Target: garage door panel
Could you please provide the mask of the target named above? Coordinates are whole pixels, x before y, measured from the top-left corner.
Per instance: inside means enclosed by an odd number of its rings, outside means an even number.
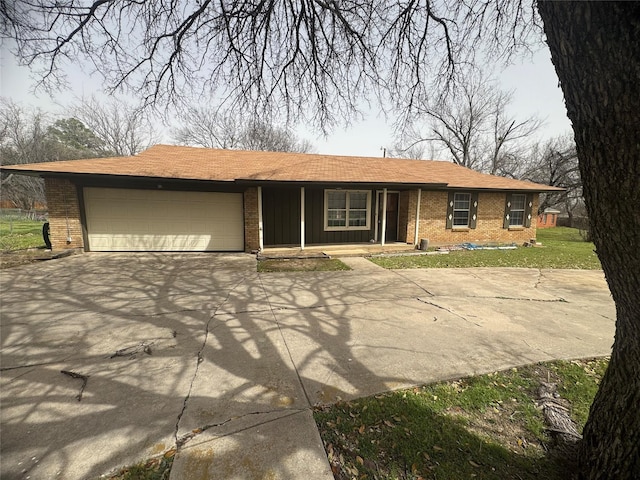
[[[244,249],[243,195],[238,193],[204,192],[185,192],[97,188],[84,188],[85,209],[90,250],[97,251],[240,251]]]

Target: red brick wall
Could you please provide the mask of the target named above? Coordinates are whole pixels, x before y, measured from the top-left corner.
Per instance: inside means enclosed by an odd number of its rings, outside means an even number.
[[[78,199],[78,194],[76,186],[67,180],[50,178],[46,178],[45,183],[46,195],[49,215],[50,231],[50,237],[52,245],[52,250],[60,250],[76,248],[84,248],[82,229]]]
[[[528,240],[536,237],[536,221],[532,218],[531,227],[504,229],[503,224],[506,192],[480,192],[478,199],[477,225],[475,229],[446,229],[446,218],[448,195],[447,191],[429,191],[423,190],[421,194],[420,217],[418,243],[422,239],[428,239],[430,245],[436,245],[458,244],[467,242],[480,244],[495,243],[508,244],[512,243],[521,244]],[[418,194],[415,190],[410,192],[407,204],[409,217],[406,233],[407,243],[414,243],[415,233],[415,214]],[[532,211],[537,212],[538,195],[535,193]]]
[[[551,228],[556,227],[557,219],[558,214],[552,213],[543,213],[538,215],[537,220],[537,229],[544,228]]]
[[[244,193],[244,225],[245,251],[249,252],[253,250],[258,250],[260,246],[259,237],[259,224],[258,201],[258,187],[248,187]]]

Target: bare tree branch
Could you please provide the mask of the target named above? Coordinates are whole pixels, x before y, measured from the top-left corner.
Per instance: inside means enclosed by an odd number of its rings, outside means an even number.
[[[433,103],[426,103],[418,109],[412,126],[400,136],[399,141],[411,147],[420,144],[434,144],[440,146],[454,163],[484,172],[506,176],[512,176],[525,150],[525,144],[542,123],[534,117],[517,120],[508,114],[507,109],[512,97],[511,93],[500,91],[495,80],[489,79],[481,74],[475,74],[458,83],[455,96],[439,99]]]
[[[270,115],[297,121],[302,117],[326,129],[358,112],[362,99],[385,98],[405,113],[434,97],[434,87],[455,82],[471,59],[492,49],[503,57],[526,44],[535,22],[529,21],[536,13],[523,7],[523,2],[479,1],[462,2],[421,0],[385,1],[272,0],[226,1],[159,0],[152,2],[132,0],[77,0],[69,3],[50,0],[18,0],[0,3],[2,37],[16,40],[15,54],[25,64],[39,70],[44,88],[55,88],[64,84],[64,69],[71,62],[89,62],[104,78],[109,92],[124,89],[137,95],[143,105],[178,104],[196,93],[223,103],[229,108],[258,115],[270,122]],[[489,39],[482,36],[479,31],[495,32]]]

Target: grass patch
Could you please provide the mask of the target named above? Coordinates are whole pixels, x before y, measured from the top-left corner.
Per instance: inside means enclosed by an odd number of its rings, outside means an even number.
[[[580,431],[586,418],[583,408],[591,403],[601,377],[608,363],[607,358],[584,361],[562,361],[543,363],[516,369],[388,393],[317,408],[314,416],[336,479],[413,479],[428,478],[449,479],[472,478],[494,479],[517,478],[523,480],[566,479],[565,467],[557,457],[548,455],[549,438],[545,429],[543,415],[536,407],[537,389],[541,381],[556,381],[561,396],[572,402],[574,418]]]
[[[298,272],[321,271],[339,271],[350,270],[349,267],[338,259],[316,258],[307,258],[303,259],[273,259],[259,260],[257,268],[258,272],[262,273],[277,272]]]
[[[573,269],[601,269],[601,265],[595,252],[593,243],[584,241],[578,229],[562,227],[537,230],[537,239],[544,246],[528,248],[521,247],[514,250],[495,250],[453,251],[446,255],[379,257],[372,258],[371,261],[385,268],[394,269],[417,268],[444,268],[457,267],[461,268],[478,267],[515,267],[538,268]]]
[[[44,222],[40,221],[23,219],[13,219],[6,217],[0,217],[0,251],[10,251],[44,247],[45,246],[42,234],[42,230]]]
[[[175,454],[175,450],[170,450],[163,455],[135,465],[123,468],[117,473],[109,478],[109,480],[168,480],[170,475],[171,470]]]

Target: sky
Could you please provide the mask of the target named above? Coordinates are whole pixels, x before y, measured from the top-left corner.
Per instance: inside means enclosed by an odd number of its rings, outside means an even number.
[[[543,47],[531,57],[506,68],[499,76],[500,86],[505,90],[514,92],[513,99],[510,109],[516,119],[536,115],[545,122],[536,135],[541,139],[549,138],[570,132],[571,126],[566,114],[563,97],[547,48]],[[88,97],[95,93],[99,99],[102,94],[100,88],[101,80],[95,76],[89,76],[77,66],[71,67],[76,70],[67,72],[71,82],[71,89],[57,93],[51,98],[44,92],[33,93],[35,82],[27,67],[18,66],[8,47],[5,43],[0,48],[0,96],[6,97],[26,106],[40,107],[43,111],[64,114],[64,106],[73,103],[76,98]],[[348,128],[335,128],[327,138],[303,126],[299,126],[294,130],[298,136],[309,140],[315,145],[315,153],[337,155],[346,155],[379,157],[383,156],[383,148],[393,148],[395,143],[391,119],[387,120],[381,112],[369,111],[364,120],[352,123]],[[166,128],[162,139],[163,143],[171,143],[170,130]]]

